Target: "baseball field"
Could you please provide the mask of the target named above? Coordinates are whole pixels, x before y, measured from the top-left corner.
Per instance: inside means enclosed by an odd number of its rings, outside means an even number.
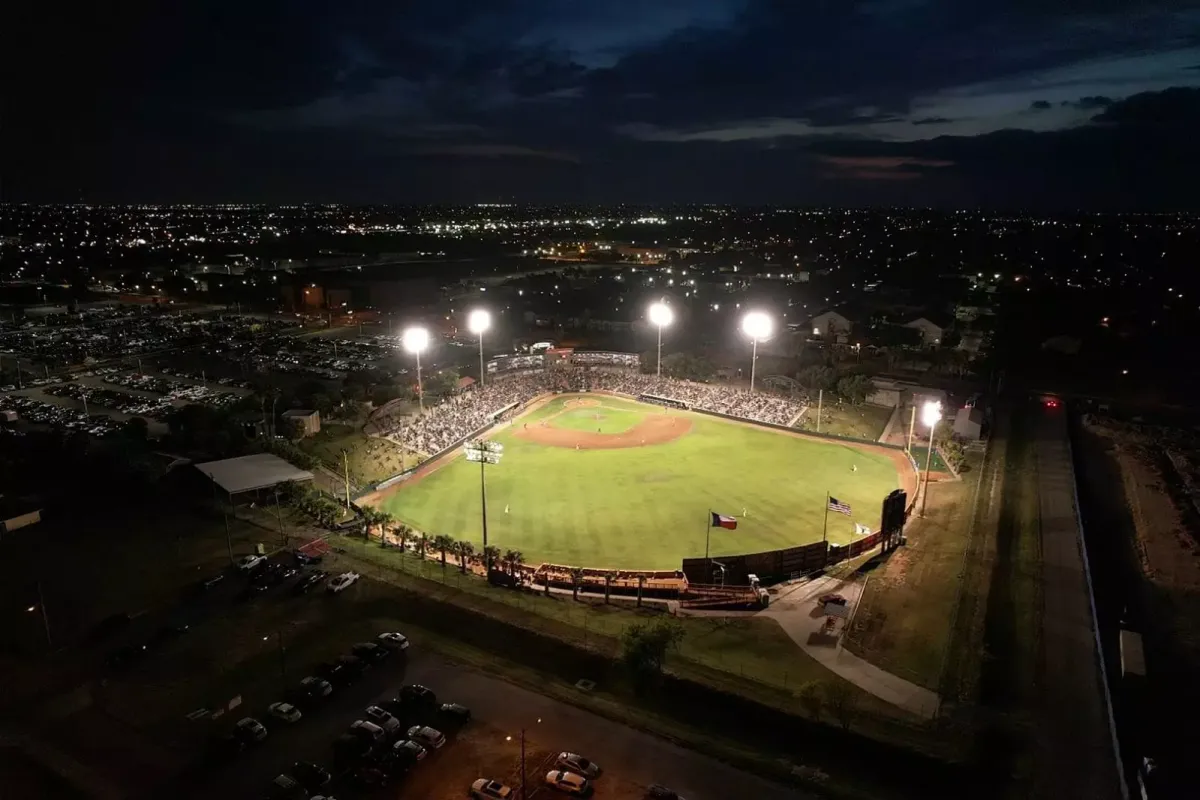
[[[904,455],[881,448],[838,443],[604,395],[560,395],[493,431],[489,437],[505,446],[501,463],[486,468],[489,544],[522,552],[527,563],[545,562],[622,569],[676,569],[682,557],[703,555],[710,510],[738,518],[737,530],[712,529],[711,553],[716,556],[784,548],[821,540],[827,492],[850,507],[852,514],[828,513],[828,540],[839,545],[853,540],[855,521],[878,528],[882,497],[900,485]],[[430,535],[443,534],[481,544],[480,467],[458,454],[428,466],[406,481],[365,502],[383,507],[398,520]]]

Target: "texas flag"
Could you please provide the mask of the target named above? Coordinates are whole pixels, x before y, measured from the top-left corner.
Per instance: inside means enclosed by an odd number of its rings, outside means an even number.
[[[723,515],[716,513],[711,513],[711,522],[710,527],[716,528],[717,527],[733,530],[737,529],[737,520],[735,517]]]

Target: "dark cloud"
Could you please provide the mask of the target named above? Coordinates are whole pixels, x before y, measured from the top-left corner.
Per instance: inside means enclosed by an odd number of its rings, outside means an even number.
[[[1187,100],[1129,98],[1130,94],[1200,84],[1200,22],[1194,2],[1094,0],[1048,3],[1043,0],[846,0],[836,3],[786,3],[769,0],[441,0],[428,4],[377,0],[216,0],[180,5],[128,0],[74,9],[72,14],[34,3],[6,29],[5,67],[23,77],[6,91],[1,170],[7,198],[256,199],[255,192],[283,199],[390,200],[521,193],[528,199],[606,199],[812,202],[982,200],[1028,173],[1044,199],[1074,191],[1079,159],[1117,137],[1169,183],[1175,173],[1155,169],[1161,152],[1137,144],[1176,126],[1150,118],[1186,113]],[[1034,160],[996,181],[985,162],[1011,163],[1007,148]],[[1047,152],[1056,141],[1082,142],[1079,157]],[[883,158],[855,164],[829,158]]]

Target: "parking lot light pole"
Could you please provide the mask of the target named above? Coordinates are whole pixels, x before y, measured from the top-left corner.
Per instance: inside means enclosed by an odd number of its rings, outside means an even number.
[[[480,376],[480,386],[484,387],[485,381],[484,349],[483,348],[484,334],[491,326],[491,317],[488,311],[481,309],[477,309],[469,313],[468,320],[468,327],[470,331],[478,336],[479,348]]]

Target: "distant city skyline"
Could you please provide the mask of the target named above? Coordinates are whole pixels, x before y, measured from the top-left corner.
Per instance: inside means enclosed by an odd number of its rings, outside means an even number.
[[[21,80],[8,91],[0,200],[37,202],[668,203],[1127,210],[1194,209],[1200,166],[1192,156],[1191,136],[1200,115],[1200,2],[1170,0],[1126,4],[1089,0],[1068,5],[1011,0],[980,5],[943,0],[863,0],[833,4],[757,2],[753,0],[602,0],[582,5],[542,0],[453,1],[402,8],[386,3],[235,3],[219,0],[179,10],[138,2],[62,15],[36,8],[14,23],[5,57]]]

